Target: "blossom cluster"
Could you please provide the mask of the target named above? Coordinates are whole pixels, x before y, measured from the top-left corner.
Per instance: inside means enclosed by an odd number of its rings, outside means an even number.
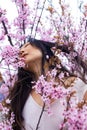
[[[2,104],[1,102],[0,105],[0,129],[7,130],[13,130],[12,126],[14,122],[15,122],[14,117],[15,116],[13,112],[11,112],[11,117],[10,118],[8,117],[10,110],[10,109],[3,105]],[[8,98],[6,101],[7,106],[8,105],[10,104],[10,100]]]
[[[51,106],[50,106],[52,102],[56,100],[60,100],[62,105],[66,106],[67,103],[66,102],[67,97],[73,92],[73,90],[69,88],[70,89],[66,89],[64,86],[64,81],[63,77],[64,79],[64,74],[62,72],[58,75],[60,76],[57,76],[57,71],[59,70],[54,69],[50,71],[47,71],[49,72],[45,75],[47,76],[41,75],[38,80],[33,87],[35,89],[36,93],[40,94],[43,101],[47,109],[49,115],[53,114],[52,113],[51,108]],[[56,77],[58,81],[55,81]],[[48,77],[50,77],[50,81],[49,79]]]
[[[6,10],[2,10],[0,7],[0,28],[1,26],[0,35],[0,39],[1,43],[4,43],[7,37],[10,44],[3,48],[2,52],[0,53],[2,58],[2,62],[0,65],[3,69],[3,62],[5,67],[6,65],[6,70],[3,75],[6,77],[5,83],[1,86],[0,91],[0,93],[4,94],[5,98],[6,98],[9,92],[10,87],[13,86],[17,78],[12,72],[13,69],[17,70],[19,66],[20,67],[24,67],[24,64],[23,59],[19,59],[19,48],[22,44],[26,42],[25,39],[28,34],[28,32],[31,36],[36,37],[38,37],[43,40],[49,41],[56,42],[58,47],[61,46],[62,49],[58,50],[60,48],[56,48],[56,52],[58,51],[57,55],[61,62],[61,65],[57,64],[57,68],[62,69],[61,67],[62,65],[63,69],[64,69],[68,71],[69,72],[65,73],[63,71],[59,73],[58,78],[59,82],[55,82],[56,71],[54,70],[50,73],[51,79],[50,81],[49,81],[45,79],[47,78],[42,75],[36,83],[37,84],[33,87],[35,88],[37,93],[41,95],[43,100],[48,107],[50,107],[50,104],[52,100],[60,99],[65,98],[70,95],[71,92],[70,89],[65,89],[63,85],[64,75],[70,76],[75,70],[75,74],[78,74],[77,70],[82,70],[82,75],[84,71],[81,67],[78,67],[78,65],[76,61],[78,55],[83,59],[81,60],[86,61],[87,55],[86,56],[87,50],[87,21],[85,17],[81,18],[78,27],[76,27],[72,17],[69,11],[69,6],[65,4],[64,0],[59,0],[58,3],[59,6],[61,11],[59,13],[52,5],[52,3],[45,7],[46,3],[46,1],[41,2],[41,4],[40,4],[39,0],[35,1],[35,5],[32,9],[27,2],[27,0],[12,0],[15,4],[17,8],[17,17],[13,20],[12,24],[9,24],[9,20],[6,17]],[[74,107],[67,108],[64,114],[66,120],[67,121],[63,123],[61,129],[64,125],[68,125],[68,129],[71,130],[76,130],[80,129],[82,130],[87,129],[86,123],[87,125],[87,107],[85,104],[82,108],[78,108],[77,105]],[[3,120],[0,124],[0,129],[12,130],[12,125],[14,122],[14,115],[12,112],[10,120]],[[2,115],[8,114],[9,113],[9,109],[0,104],[3,113]],[[67,47],[66,53],[60,51],[63,49],[63,45]],[[44,17],[43,13],[45,9],[45,15]],[[41,7],[42,2],[43,6]]]
[[[24,67],[24,63],[22,58],[19,57],[19,48],[11,46],[12,45],[8,45],[7,47],[6,45],[1,53],[2,58],[4,61],[6,66],[7,64],[7,66],[11,65],[15,68],[17,69],[19,67]]]
[[[14,84],[17,79],[17,74],[16,76],[18,68],[19,67],[24,67],[25,66],[24,59],[19,57],[19,48],[15,46],[16,47],[9,45],[8,45],[4,47],[1,53],[2,61],[0,65],[3,69],[3,66],[5,66],[5,73],[4,71],[3,75],[5,79],[4,84],[2,84],[0,88],[0,92],[3,93],[3,94],[6,98],[6,95],[8,95],[9,91],[10,88],[14,86]],[[5,89],[7,91],[8,92],[4,93]]]
[[[35,88],[36,92],[40,94],[41,95],[43,100],[46,105],[50,105],[52,99],[53,100],[60,99],[66,97],[69,93],[69,91],[63,87],[61,86],[60,85],[60,84],[52,80],[50,81],[46,81],[45,77],[43,75],[41,76],[40,76],[38,81],[37,81],[35,86],[32,88]]]
[[[50,104],[51,106],[52,101],[59,100],[61,101],[61,104],[65,106],[65,109],[63,113],[64,120],[63,123],[60,124],[60,130],[66,129],[69,130],[86,130],[87,128],[87,104],[85,104],[84,100],[78,101],[78,97],[74,94],[76,94],[76,89],[72,87],[67,88],[67,89],[62,86],[61,82],[60,84],[54,80],[56,75],[56,71],[54,69],[52,73],[47,72],[49,73],[47,75],[51,76],[52,79],[48,81],[47,82],[47,77],[46,77],[42,75],[41,75],[36,83],[33,87],[36,91],[38,93],[41,95],[43,102],[44,102],[49,115],[53,114],[51,110]],[[60,82],[63,81],[64,76],[61,72],[59,76]]]
[[[77,103],[74,101],[74,104],[73,102],[68,104],[70,106],[68,107],[67,107],[63,114],[64,116],[64,121],[60,126],[60,130],[64,129],[73,130],[78,130],[78,129],[82,130],[86,130],[87,128],[87,105],[82,102],[84,101],[80,102],[81,103],[79,107],[78,106],[79,103]]]
[[[67,110],[64,114],[64,118],[65,116],[66,121],[63,125],[67,126],[68,128],[68,130],[78,130],[78,129],[82,130],[86,130],[87,128],[87,117],[86,119],[87,115],[87,105],[84,105],[83,108],[79,108],[75,107],[69,108],[69,110]]]

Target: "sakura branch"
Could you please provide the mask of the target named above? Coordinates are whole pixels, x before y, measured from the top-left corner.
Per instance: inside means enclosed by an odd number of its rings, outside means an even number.
[[[44,0],[43,5],[40,16],[39,17],[38,21],[36,26],[35,33],[34,37],[36,37],[36,34],[38,26],[39,23],[43,12],[45,6],[46,0]]]
[[[8,46],[4,47],[4,49],[1,54],[2,58],[3,58],[4,64],[7,68],[6,73],[8,78],[7,79],[11,81],[8,81],[9,85],[7,86],[11,87],[12,86],[11,82],[12,83],[14,79],[13,77],[14,77],[12,73],[11,74],[12,70],[13,69],[9,69],[13,67],[15,71],[19,66],[22,67],[25,65],[23,61],[23,59],[19,58],[19,48],[11,46],[11,45]]]
[[[42,109],[38,122],[35,130],[38,130],[39,128],[40,121],[44,111],[45,106],[45,102],[42,108]]]
[[[9,108],[8,108],[4,106],[0,103],[0,110],[2,110],[2,112],[0,116],[1,116],[0,129],[4,129],[3,128],[7,130],[9,129],[10,130],[14,129],[12,128],[12,124],[15,122],[14,117],[15,116],[13,112],[11,112],[11,116],[10,121],[8,116],[7,116],[9,113]],[[10,103],[10,100],[8,98],[6,101],[7,105],[11,104]],[[4,102],[3,103],[4,105]]]
[[[0,20],[3,26],[5,33],[5,35],[7,35],[9,43],[13,46],[12,40],[10,36],[9,35],[8,30],[6,26],[7,20],[8,22],[7,18],[5,18],[4,14],[5,16],[5,10],[0,9]],[[6,23],[5,24],[5,22],[6,22]]]
[[[8,20],[5,16],[5,11],[0,9],[0,18],[1,28],[0,33],[1,31],[0,41],[6,42],[4,40],[5,35],[6,35],[11,46],[7,46],[0,51],[2,51],[1,55],[3,60],[4,61],[1,60],[0,64],[3,69],[7,69],[4,74],[6,76],[6,80],[4,84],[0,87],[0,92],[3,92],[6,97],[7,97],[9,90],[10,87],[12,87],[17,77],[16,77],[11,73],[14,67],[15,72],[19,68],[17,67],[22,67],[24,66],[23,59],[20,60],[19,55],[19,51],[20,45],[24,44],[27,33],[33,36],[33,31],[34,33],[34,37],[36,37],[38,33],[40,39],[48,41],[56,42],[55,53],[56,58],[57,60],[55,61],[56,65],[55,68],[57,69],[50,72],[44,78],[43,74],[36,83],[37,84],[33,87],[35,88],[37,93],[39,93],[42,97],[44,104],[48,106],[48,114],[50,110],[50,104],[52,100],[55,100],[65,98],[70,95],[71,91],[64,86],[64,76],[66,77],[73,76],[80,77],[83,81],[87,83],[86,74],[87,76],[87,64],[86,66],[87,59],[86,61],[87,55],[86,57],[87,49],[87,45],[86,41],[87,37],[87,27],[86,29],[87,23],[86,18],[80,19],[80,22],[77,29],[75,25],[75,24],[71,15],[70,16],[69,6],[65,4],[64,0],[63,1],[59,0],[58,3],[59,4],[61,9],[61,13],[55,10],[55,6],[52,6],[52,0],[50,5],[45,10],[45,6],[47,1],[45,0],[43,2],[43,3],[39,17],[38,14],[39,6],[40,2],[41,1],[37,0],[35,7],[31,8],[31,7],[27,2],[26,0],[12,0],[16,6],[17,10],[17,16],[13,21],[13,22],[9,27]],[[65,119],[62,125],[62,129],[67,124],[70,130],[87,129],[87,126],[84,124],[87,124],[87,107],[85,104],[82,108],[78,108],[78,107],[77,103],[73,108],[71,107],[74,102],[75,101],[71,102],[70,101],[69,99],[69,106],[64,113]],[[8,118],[6,124],[2,121],[0,124],[0,129],[4,129],[3,128],[7,129],[12,130],[12,125],[14,121],[12,117],[11,119],[9,123]],[[44,110],[44,105],[37,125],[36,130],[38,130],[40,121]],[[42,21],[44,21],[42,17],[44,10],[50,12],[45,15],[44,14],[45,23]],[[5,107],[4,106],[3,110],[6,114],[10,111]],[[51,79],[48,83],[47,78],[49,75]],[[68,62],[63,62],[63,58],[67,59]],[[4,62],[4,64],[6,68],[1,65],[1,62]],[[59,82],[55,82],[55,78],[57,78]],[[11,26],[13,26],[15,30],[12,30]],[[48,26],[47,22],[49,23],[49,28]],[[15,116],[11,114],[11,117]],[[13,40],[14,42],[16,44],[13,44]],[[1,105],[3,108],[2,104]]]
[[[82,129],[80,130],[84,129],[83,130],[87,129],[87,117],[86,119],[87,115],[87,106],[84,102],[83,104],[83,100],[82,103],[80,101],[80,104],[82,104],[83,105],[79,105],[78,106],[78,102],[77,105],[74,101],[73,99],[72,101],[72,97],[70,97],[69,104],[69,105],[68,109],[64,112],[65,122],[61,124],[61,129],[60,127],[61,130],[65,128],[68,128],[68,130],[72,130],[76,129],[74,130]]]
[[[39,4],[39,0],[38,0],[35,13],[34,18],[33,22],[34,20],[35,21],[36,20],[38,8]],[[34,28],[34,22],[33,23],[31,29],[30,37],[31,35],[32,37],[32,33]]]
[[[55,76],[53,76],[51,75],[56,75],[56,70],[53,71],[47,74],[50,76],[51,76],[51,79],[52,77],[51,81],[47,82],[49,81],[46,81],[47,78],[42,75],[36,83],[37,84],[33,87],[35,88],[37,93],[38,93],[42,96],[43,102],[44,102],[47,107],[48,105],[48,109],[49,111],[51,100],[53,100],[60,99],[66,97],[69,93],[70,92],[63,87],[62,86],[62,81],[61,83],[62,79],[60,82],[60,83],[55,82],[54,79]]]

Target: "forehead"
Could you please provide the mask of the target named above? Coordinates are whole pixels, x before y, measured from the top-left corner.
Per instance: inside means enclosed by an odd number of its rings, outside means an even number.
[[[25,47],[25,46],[30,44],[30,42],[26,42],[28,43],[24,43],[21,47]]]
[[[20,49],[32,46],[34,46],[29,42],[25,43],[20,47]]]
[[[34,44],[29,42],[28,42],[26,43],[23,45],[22,44],[21,50],[22,48],[25,49],[27,48],[28,49],[35,49],[42,50]]]

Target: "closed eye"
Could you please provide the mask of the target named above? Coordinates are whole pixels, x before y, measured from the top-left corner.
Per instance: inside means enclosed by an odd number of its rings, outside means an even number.
[[[26,43],[24,47],[27,47],[29,44],[30,43]]]
[[[26,43],[20,48],[24,48],[28,46],[29,44],[30,43]]]

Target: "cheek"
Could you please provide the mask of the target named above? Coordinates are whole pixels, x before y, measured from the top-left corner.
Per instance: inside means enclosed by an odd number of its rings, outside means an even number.
[[[39,51],[34,51],[31,55],[32,60],[41,60],[42,58],[42,53]]]
[[[42,53],[39,51],[34,51],[32,52],[28,55],[27,55],[25,59],[25,63],[36,62],[40,61],[41,59],[42,61]]]
[[[42,52],[40,51],[35,51],[34,54],[35,58],[38,59],[42,59]]]

